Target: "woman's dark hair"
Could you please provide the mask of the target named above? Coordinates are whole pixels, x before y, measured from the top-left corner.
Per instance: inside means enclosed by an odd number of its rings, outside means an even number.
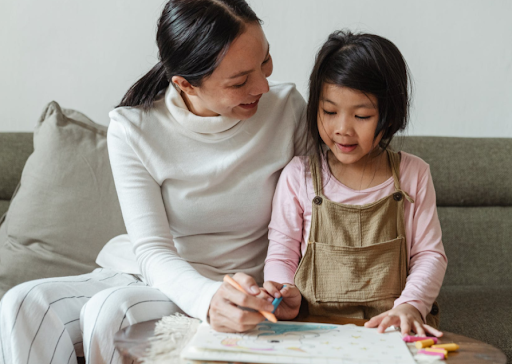
[[[308,142],[311,151],[318,157],[322,155],[322,148],[323,142],[319,134],[317,121],[322,90],[325,83],[349,88],[373,95],[377,98],[379,118],[374,138],[383,132],[379,146],[384,150],[388,147],[394,135],[399,131],[405,129],[409,118],[409,112],[411,84],[408,67],[402,55],[396,46],[390,41],[377,35],[360,33],[356,34],[345,30],[333,32],[317,54],[315,64],[309,80],[309,99],[307,108]]]
[[[170,0],[165,6],[159,20],[156,39],[159,52],[159,63],[129,89],[118,106],[141,106],[145,111],[150,108],[160,92],[168,87],[173,76],[181,76],[194,86],[200,86],[203,80],[211,75],[222,59],[231,43],[245,30],[245,23],[262,23],[245,0]]]

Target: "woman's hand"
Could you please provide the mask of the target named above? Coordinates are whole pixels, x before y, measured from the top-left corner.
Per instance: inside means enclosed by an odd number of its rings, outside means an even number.
[[[243,273],[236,273],[233,277],[244,289],[248,294],[242,293],[228,283],[224,282],[214,295],[211,301],[208,313],[210,325],[215,330],[221,332],[243,332],[253,328],[266,319],[258,312],[246,310],[239,307],[272,312],[273,308],[272,304],[264,298],[257,297],[260,293],[260,289],[253,278]]]
[[[264,292],[268,294],[267,299],[270,297],[269,301],[272,302],[274,298],[284,297],[282,301],[274,313],[276,317],[281,320],[290,320],[295,318],[299,312],[302,297],[300,292],[296,286],[292,284],[286,283],[284,289],[282,284],[271,281],[264,282]]]
[[[428,325],[424,324],[420,312],[412,305],[404,303],[369,320],[364,326],[370,328],[378,327],[378,332],[382,333],[390,326],[400,326],[402,335],[404,336],[409,334],[411,330],[420,336],[426,336],[426,333],[440,338],[444,333]]]

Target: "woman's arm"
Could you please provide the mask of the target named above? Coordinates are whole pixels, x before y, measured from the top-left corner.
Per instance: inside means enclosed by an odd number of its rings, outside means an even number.
[[[187,262],[179,256],[174,245],[162,197],[160,185],[155,181],[131,146],[127,131],[121,122],[112,119],[108,130],[108,150],[115,183],[125,224],[134,250],[141,273],[150,285],[159,289],[188,314],[195,317],[205,320],[211,299],[222,283],[208,279],[201,275]]]

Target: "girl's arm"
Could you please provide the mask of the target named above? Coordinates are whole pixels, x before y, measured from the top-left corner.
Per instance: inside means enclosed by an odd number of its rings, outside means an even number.
[[[378,327],[378,332],[383,332],[388,327],[392,325],[400,326],[403,335],[409,334],[411,330],[424,337],[426,333],[439,337],[444,334],[424,323],[434,301],[438,296],[447,266],[447,261],[441,239],[441,229],[437,213],[435,192],[429,168],[426,166],[418,178],[417,192],[415,197],[415,202],[412,206],[413,210],[410,216],[412,221],[407,222],[407,228],[412,229],[409,268],[409,274],[407,278],[406,285],[400,297],[395,301],[392,309],[374,317],[365,323],[365,327]]]
[[[267,256],[265,262],[264,275],[265,281],[270,281],[293,284],[295,275],[301,255],[301,246],[303,230],[303,214],[304,210],[301,202],[300,195],[304,177],[303,161],[296,156],[284,169],[278,182],[272,205],[272,210],[271,221],[269,225],[269,246]]]
[[[435,191],[429,167],[427,166],[423,171],[418,183],[417,192],[413,206],[412,236],[410,252],[409,271],[405,288],[400,296],[395,302],[395,307],[403,303],[409,303],[418,309],[424,321],[439,293],[444,277],[447,266],[447,260],[442,242],[442,232],[437,212]]]

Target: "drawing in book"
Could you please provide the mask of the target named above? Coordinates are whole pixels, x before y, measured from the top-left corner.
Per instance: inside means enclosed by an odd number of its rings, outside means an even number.
[[[369,329],[352,325],[343,325],[285,322],[274,323],[264,322],[251,331],[235,334],[231,334],[216,332],[206,324],[201,324],[183,357],[201,359],[214,358],[232,358],[241,361],[245,357],[256,362],[286,362],[285,357],[301,358],[309,363],[316,363],[329,358],[329,362],[368,360],[377,363],[415,363],[399,332],[394,331],[379,334],[376,329]]]

